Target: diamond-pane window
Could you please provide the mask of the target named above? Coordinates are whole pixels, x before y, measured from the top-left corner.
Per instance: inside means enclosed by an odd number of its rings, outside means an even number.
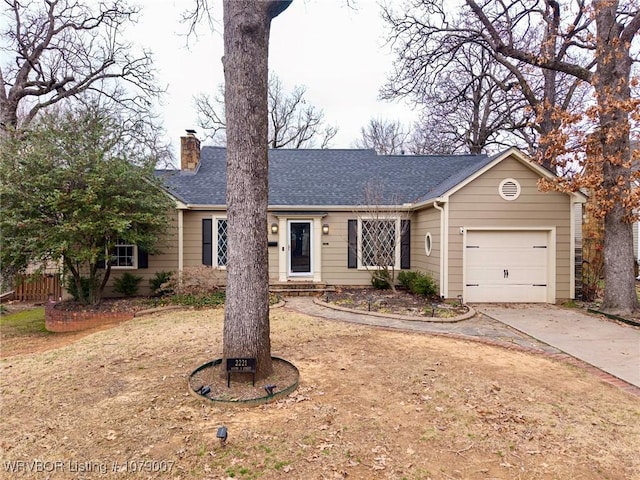
[[[217,266],[226,266],[227,264],[228,253],[227,230],[227,219],[217,219]]]
[[[362,220],[361,225],[361,256],[362,266],[367,267],[387,267],[395,265],[396,251],[396,221],[392,219],[386,220]]]

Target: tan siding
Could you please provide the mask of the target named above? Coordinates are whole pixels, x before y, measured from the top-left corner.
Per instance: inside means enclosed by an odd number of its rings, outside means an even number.
[[[118,295],[113,290],[113,282],[126,272],[142,277],[139,286],[138,295],[148,295],[151,293],[149,284],[149,280],[153,278],[157,272],[164,271],[174,272],[178,270],[178,246],[177,223],[178,214],[176,210],[172,210],[169,214],[170,225],[166,233],[159,241],[158,247],[161,251],[161,253],[149,256],[148,268],[138,269],[112,269],[109,280],[105,289],[104,296],[109,297]]]
[[[434,208],[430,208],[417,212],[414,216],[414,221],[412,222],[411,255],[411,269],[429,274],[437,281],[439,281],[440,273],[441,237],[440,231],[441,227],[440,222],[441,215],[440,211]],[[427,256],[425,249],[425,237],[427,232],[431,233],[432,241],[432,246],[431,255]]]
[[[272,215],[268,215],[267,223],[268,229],[268,242],[278,242],[278,246],[268,247],[269,282],[274,283],[278,282],[279,278],[278,268],[279,256],[279,252],[282,247],[278,241],[278,234],[272,234],[270,229],[271,223],[278,223],[278,218]]]
[[[574,255],[570,250],[570,210],[572,206],[568,195],[556,192],[540,192],[537,188],[538,175],[514,159],[509,157],[452,195],[449,206],[449,296],[454,297],[462,293],[463,269],[463,237],[460,233],[460,228],[485,227],[511,228],[524,227],[556,228],[556,296],[557,300],[569,298],[570,292],[570,256]],[[498,190],[500,182],[506,178],[513,178],[521,184],[521,194],[516,200],[508,201],[501,198]]]
[[[371,275],[367,270],[351,269],[347,268],[348,252],[348,236],[347,227],[349,219],[357,219],[357,215],[351,212],[331,212],[323,219],[323,223],[329,224],[330,228],[330,234],[322,236],[322,278],[324,282],[333,285],[370,285]]]
[[[223,217],[227,216],[225,211],[185,211],[183,219],[183,247],[184,251],[183,260],[183,266],[185,270],[191,267],[202,266],[202,220],[206,218]],[[215,277],[220,284],[224,284],[226,280],[226,270],[213,267],[217,274]],[[215,257],[215,244],[213,256]]]

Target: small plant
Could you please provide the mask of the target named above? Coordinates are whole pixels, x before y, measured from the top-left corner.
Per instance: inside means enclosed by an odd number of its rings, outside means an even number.
[[[168,271],[158,271],[149,281],[150,286],[152,295],[157,296],[161,296],[171,294],[173,291],[171,287],[170,281],[172,277],[173,273]]]
[[[225,299],[225,291],[217,291],[206,294],[180,294],[172,296],[172,302],[175,304],[198,308],[209,307],[216,307],[224,305]]]
[[[385,290],[391,288],[391,281],[390,274],[388,270],[381,269],[373,272],[371,279],[372,286],[376,289]]]
[[[567,301],[565,301],[562,305],[563,307],[568,308],[580,308],[580,306],[575,300],[571,299]]]
[[[196,454],[197,454],[198,457],[202,457],[206,455],[207,451],[207,449],[206,445],[201,445],[198,449]]]
[[[437,294],[438,291],[436,281],[428,274],[415,271],[403,271],[399,273],[398,278],[400,284],[415,294],[429,297]]]
[[[419,273],[415,271],[404,270],[398,273],[398,280],[401,286],[402,286],[409,290],[412,283]]]
[[[138,291],[140,281],[142,280],[142,277],[134,275],[129,272],[125,272],[119,277],[114,279],[114,291],[128,297],[136,295]]]

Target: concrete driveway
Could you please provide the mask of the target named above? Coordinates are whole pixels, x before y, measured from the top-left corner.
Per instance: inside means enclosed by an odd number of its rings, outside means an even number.
[[[633,385],[640,387],[640,328],[613,321],[600,316],[586,313],[582,311],[559,307],[554,305],[524,304],[497,305],[492,304],[476,304],[472,306],[478,311],[494,319],[520,331]]]

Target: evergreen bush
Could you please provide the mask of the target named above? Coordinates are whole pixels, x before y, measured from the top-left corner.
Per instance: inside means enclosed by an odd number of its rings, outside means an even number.
[[[119,277],[114,279],[114,291],[128,297],[136,295],[138,291],[140,281],[142,280],[142,277],[134,275],[129,272],[125,272]]]

